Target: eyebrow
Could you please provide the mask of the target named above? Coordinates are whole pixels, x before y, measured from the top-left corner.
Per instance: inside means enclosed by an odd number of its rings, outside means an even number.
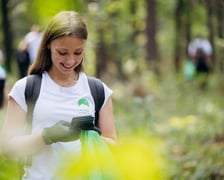
[[[85,49],[83,48],[80,48],[76,49],[76,51],[81,51]]]
[[[68,49],[61,47],[56,47],[56,50],[62,50],[67,51]],[[79,48],[74,51],[83,51],[85,49],[83,48]]]

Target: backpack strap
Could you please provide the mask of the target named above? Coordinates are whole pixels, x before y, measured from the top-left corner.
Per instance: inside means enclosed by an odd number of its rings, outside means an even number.
[[[28,75],[27,78],[26,82],[25,91],[24,96],[25,94],[25,100],[27,104],[27,118],[26,116],[27,124],[26,129],[27,133],[30,133],[32,128],[32,126],[33,112],[36,101],[39,95],[41,84],[42,75],[38,75],[32,74],[34,75]],[[31,156],[27,156],[19,159],[18,164],[19,179],[22,179],[22,177],[24,173],[24,166],[30,166],[31,164]]]
[[[25,90],[25,100],[27,104],[27,121],[28,127],[31,131],[32,123],[33,112],[35,104],[35,103],[39,95],[40,91],[42,76],[40,75],[36,75],[35,74],[27,76],[27,78]]]
[[[101,80],[94,77],[88,77],[88,81],[91,93],[93,97],[95,105],[95,125],[98,126],[98,124],[99,112],[104,102],[105,98],[105,94],[103,84]]]
[[[32,119],[35,103],[38,97],[40,92],[42,76],[33,74],[28,76],[27,79],[25,90],[25,99],[27,103],[27,109],[28,115],[27,119],[28,127],[31,128],[32,126]],[[97,78],[93,77],[88,77],[88,81],[91,93],[91,94],[93,97],[95,105],[95,113],[96,125],[98,125],[99,110],[100,110],[104,102],[105,98],[105,94],[103,85],[101,80]]]

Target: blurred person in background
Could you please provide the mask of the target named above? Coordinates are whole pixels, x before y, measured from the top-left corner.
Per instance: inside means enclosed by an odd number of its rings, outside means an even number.
[[[189,43],[188,49],[188,53],[190,58],[194,63],[196,67],[196,72],[197,74],[204,73],[208,73],[211,71],[212,65],[212,47],[210,43],[207,39],[205,39],[198,35],[193,41]]]
[[[39,25],[34,24],[31,28],[30,32],[27,34],[26,34],[25,38],[25,42],[26,42],[29,55],[30,60],[30,64],[31,64],[35,61],[38,51],[42,37],[42,31],[41,33]]]
[[[27,48],[27,45],[24,39],[23,39],[19,42],[16,54],[16,58],[19,71],[19,77],[22,78],[26,76],[27,74],[28,68],[30,64],[30,60],[29,55]]]
[[[191,42],[189,43],[188,48],[188,55],[190,59],[193,63],[195,67],[195,74],[198,79],[201,86],[201,87],[205,87],[207,85],[208,77],[208,76],[212,69],[212,47],[209,41],[201,36],[199,35],[197,35],[195,39]]]
[[[6,77],[6,73],[3,67],[2,68],[3,58],[3,54],[0,48],[0,108],[3,108],[4,104],[4,98],[5,100],[4,96],[5,98],[4,93],[5,89]]]

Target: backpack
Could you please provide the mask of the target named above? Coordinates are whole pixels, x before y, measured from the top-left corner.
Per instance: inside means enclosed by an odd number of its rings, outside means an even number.
[[[28,127],[31,127],[32,125],[32,119],[35,103],[39,95],[40,91],[42,76],[40,75],[28,75],[25,90],[25,99],[27,103],[27,113]],[[99,111],[102,106],[105,99],[105,97],[104,88],[102,83],[101,80],[97,79],[98,78],[90,77],[88,75],[87,80],[88,78],[88,83],[90,88],[91,94],[93,97],[95,105],[95,124],[97,127],[98,123],[98,117]]]
[[[196,69],[197,73],[209,73],[210,69],[209,65],[206,60],[206,55],[205,51],[201,48],[198,48],[196,54],[196,59],[197,57],[196,62]]]

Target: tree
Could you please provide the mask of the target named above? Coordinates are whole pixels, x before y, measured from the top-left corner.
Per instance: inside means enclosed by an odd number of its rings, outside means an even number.
[[[98,34],[98,38],[99,38],[97,43],[96,50],[96,77],[100,78],[105,73],[106,69],[106,63],[107,57],[106,52],[107,54],[105,41],[104,34],[104,29],[101,27],[99,27],[97,32]]]
[[[217,14],[217,21],[218,23],[217,22],[218,36],[220,38],[224,38],[224,10],[223,12],[224,6],[224,1],[220,0],[216,0],[217,2],[216,7],[217,11],[216,16]]]
[[[149,64],[153,64],[152,63],[151,61],[155,61],[155,62],[159,60],[157,43],[156,38],[157,26],[156,9],[156,0],[146,0],[146,14],[147,12],[146,19],[146,36],[147,40],[146,47],[146,60]],[[157,68],[159,67],[155,67],[156,72],[158,70]]]
[[[223,12],[224,6],[224,1],[220,0],[215,0],[217,1],[216,8],[217,9],[216,14],[217,27],[218,31],[217,34],[218,32],[217,38],[218,36],[219,40],[223,40],[224,36],[224,10]],[[223,62],[224,56],[224,48],[221,42],[220,44],[219,42],[217,50],[218,58],[216,59],[217,63],[216,63],[218,67],[220,67],[221,72],[223,73],[224,71],[224,60]]]
[[[206,0],[205,3],[205,7],[207,11],[206,10],[207,14],[206,13],[207,17],[206,18],[207,22],[207,26],[209,33],[209,40],[213,48],[213,52],[212,57],[213,61],[213,65],[215,65],[216,57],[215,49],[214,46],[215,48],[214,38],[215,34],[214,25],[214,9],[216,1],[210,0]]]
[[[195,2],[191,0],[177,0],[175,10],[175,18],[174,16],[175,22],[175,51],[174,60],[175,68],[176,72],[179,72],[181,69],[182,62],[185,57],[186,57],[188,53],[187,51],[188,45],[192,39],[192,32],[193,20],[195,13],[192,9],[194,9],[194,4]]]
[[[5,58],[6,68],[8,72],[11,72],[11,61],[13,48],[12,47],[12,42],[13,38],[11,28],[9,12],[10,12],[10,6],[9,8],[10,2],[10,0],[2,0],[1,6],[2,12],[2,20],[3,36],[4,52]]]
[[[183,17],[182,19],[183,15],[182,14],[184,10],[183,11],[184,5],[184,0],[177,0],[177,2],[175,10],[175,35],[176,33],[175,40],[175,55],[174,59],[175,63],[175,70],[178,71],[179,71],[181,63],[180,65],[180,63],[182,58],[183,50],[182,45],[184,40],[183,39]]]

